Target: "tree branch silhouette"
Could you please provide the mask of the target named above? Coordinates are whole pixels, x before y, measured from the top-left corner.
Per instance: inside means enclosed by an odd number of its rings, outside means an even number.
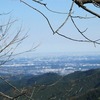
[[[94,44],[100,44],[99,41],[99,39],[96,39],[97,41],[89,39],[88,37],[83,34],[83,32],[81,32],[79,28],[78,29],[78,25],[77,27],[73,19],[74,18],[81,18],[79,19],[84,18],[84,19],[95,18],[93,17],[87,17],[77,16],[73,16],[73,12],[74,4],[75,3],[80,7],[86,11],[92,14],[93,15],[94,15],[99,18],[100,18],[100,15],[90,10],[84,6],[85,4],[89,3],[93,3],[93,0],[92,1],[90,0],[73,0],[68,13],[61,12],[53,10],[52,10],[48,7],[47,3],[42,3],[44,2],[37,0],[39,1],[35,0],[32,0],[33,2],[38,4],[44,7],[49,11],[53,13],[60,14],[64,15],[63,14],[67,15],[67,16],[64,22],[62,22],[62,24],[55,30],[53,26],[50,24],[52,23],[46,15],[40,10],[37,9],[39,8],[36,8],[31,5],[27,2],[23,0],[20,0],[20,2],[21,2],[27,6],[34,10],[43,16],[46,20],[49,26],[52,31],[53,35],[56,34],[60,36],[73,41],[82,42],[90,42]],[[79,39],[75,39],[63,34],[60,32],[58,31],[62,29],[70,18],[71,18],[73,24],[78,31],[85,39],[86,40],[81,39],[83,40]],[[96,0],[95,2],[99,4],[100,2],[100,0]],[[86,32],[86,31],[87,30],[83,31]]]

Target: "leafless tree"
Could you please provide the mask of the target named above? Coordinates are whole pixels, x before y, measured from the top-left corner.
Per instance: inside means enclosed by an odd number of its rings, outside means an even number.
[[[4,24],[4,23],[0,25],[0,58],[3,58],[1,59],[0,60],[0,66],[5,64],[5,63],[13,58],[13,56],[14,56],[28,52],[30,52],[34,50],[36,47],[37,49],[38,44],[37,46],[31,46],[33,47],[21,52],[17,52],[16,54],[15,50],[20,48],[17,47],[20,46],[22,43],[28,36],[27,31],[24,35],[22,31],[22,27],[21,25],[19,29],[14,29],[13,25],[14,27],[14,24],[19,20],[12,20],[12,18],[9,18],[7,23]]]
[[[14,20],[11,18],[10,17],[6,23],[2,22],[4,23],[0,23],[0,67],[3,67],[4,64],[10,61],[16,56],[24,53],[31,52],[36,48],[37,48],[38,44],[37,46],[33,46],[32,48],[28,48],[27,50],[20,52],[22,51],[16,52],[18,53],[14,52],[17,50],[15,49],[20,49],[19,47],[22,42],[28,37],[27,32],[24,34],[23,34],[21,25],[20,27],[17,31],[17,29],[13,29],[14,27],[13,28],[14,24],[19,20]],[[8,95],[7,95],[1,91],[0,92],[0,98],[1,96],[3,97],[10,100],[14,100],[19,97],[24,95],[26,97],[30,99],[31,100],[29,96],[26,95],[25,91],[17,89],[16,86],[15,86],[9,82],[2,76],[0,74],[0,82],[1,80],[8,85],[13,89],[18,92],[18,95],[17,95],[13,97],[12,97]],[[1,18],[2,17],[9,15],[9,13],[4,13],[0,14]]]
[[[42,10],[37,7],[32,5],[33,4],[30,4],[29,0],[21,0],[19,1],[32,9],[42,15],[47,22],[54,36],[56,34],[60,36],[73,41],[82,42],[88,42],[96,44],[100,44],[100,40],[99,38],[94,40],[92,39],[91,39],[84,34],[87,30],[87,28],[83,31],[81,31],[81,30],[75,21],[75,19],[85,19],[98,18],[98,19],[100,18],[100,14],[97,12],[93,11],[93,9],[90,9],[86,6],[92,4],[93,4],[96,9],[100,9],[100,0],[74,0],[70,1],[71,3],[70,7],[67,9],[69,9],[68,12],[63,12],[52,10],[52,9],[48,7],[48,1],[42,0],[31,0],[32,2],[33,3],[38,5],[44,8],[51,13],[53,13],[58,14],[59,17],[59,14],[62,15],[66,15],[66,17],[64,21],[55,29],[52,24],[52,23],[49,18]],[[9,34],[9,30],[11,27],[16,21],[17,20],[13,20],[13,22],[10,18],[8,22],[8,23],[0,25],[0,56],[2,59],[0,61],[0,65],[4,64],[7,61],[9,61],[11,56],[13,55],[14,51],[27,36],[26,33],[23,37],[19,38],[21,31],[21,29],[20,28],[14,36],[11,35],[13,34]],[[70,19],[73,24],[75,28],[83,37],[85,39],[79,39],[73,38],[61,33],[60,31],[66,24]],[[35,87],[34,88],[32,92],[31,96],[28,96],[24,90],[24,92],[19,90],[14,86],[4,79],[5,78],[0,77],[1,79],[14,89],[19,93],[17,96],[13,97],[7,95],[1,92],[0,91],[0,95],[2,95],[2,96],[11,100],[13,100],[19,97],[24,95],[26,97],[30,100],[34,100],[32,98],[33,93],[34,95]],[[92,15],[93,16],[82,16],[79,14],[80,15],[75,15],[74,12],[74,6],[78,5],[79,9],[81,8]],[[38,91],[41,91],[41,88],[45,87],[44,84],[42,87],[41,85]],[[59,80],[57,82],[49,86],[46,87],[49,87],[56,84]],[[68,1],[66,0],[66,6]],[[57,2],[59,2],[58,0]],[[0,15],[2,15],[1,13]],[[55,5],[56,7],[56,4]]]
[[[93,9],[90,9],[86,6],[88,5],[92,5],[90,4],[94,5],[94,8],[99,9],[100,9],[100,0],[74,0],[70,1],[71,3],[70,7],[68,8],[67,7],[67,3],[70,2],[66,0],[65,3],[66,1],[66,8],[70,10],[67,11],[69,12],[63,12],[52,10],[52,8],[49,8],[48,4],[49,5],[48,1],[42,0],[29,0],[33,3],[28,2],[30,1],[24,0],[20,0],[20,2],[24,4],[40,14],[44,17],[48,24],[53,34],[56,34],[60,36],[73,41],[84,42],[90,42],[94,44],[100,44],[99,40],[100,42],[100,39],[99,38],[95,39],[94,40],[85,35],[86,30],[87,32],[87,28],[83,31],[81,31],[81,30],[75,21],[75,19],[79,19],[77,20],[84,19],[90,19],[94,20],[91,18],[97,18],[95,19],[99,18],[98,19],[100,18],[100,14],[99,14],[100,12],[93,11]],[[60,32],[67,23],[70,19],[71,21],[72,22],[74,26],[77,30],[83,37],[82,39],[78,38],[80,39],[73,38],[70,36],[68,36]],[[61,14],[59,15],[61,16],[66,15],[66,17],[64,21],[63,20],[62,24],[57,27],[57,29],[54,28],[52,24],[52,20],[51,22],[49,18],[45,13],[45,12],[41,10],[38,6],[42,7],[43,8],[44,8],[51,13]],[[84,16],[79,13],[79,15],[75,15],[74,12],[75,12],[74,10],[74,6],[76,6],[76,4],[79,8],[79,9],[81,8],[88,13],[89,13],[93,16]],[[55,2],[55,6],[57,5],[56,2],[60,2],[58,1],[53,1],[53,5]],[[32,3],[36,5],[39,5],[37,6],[33,6]],[[57,16],[59,16],[58,14]]]

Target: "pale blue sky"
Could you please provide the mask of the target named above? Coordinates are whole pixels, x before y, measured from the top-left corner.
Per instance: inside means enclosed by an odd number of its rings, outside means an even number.
[[[28,7],[22,3],[18,2],[21,0],[1,0],[0,5],[0,13],[2,13],[12,11],[10,15],[7,16],[11,16],[13,19],[17,19],[19,20],[16,25],[15,27],[17,30],[19,26],[22,25],[24,30],[23,32],[27,32],[25,31],[29,30],[29,36],[26,41],[22,44],[20,48],[18,49],[19,51],[24,50],[31,47],[33,43],[36,45],[40,43],[40,45],[36,50],[35,52],[81,52],[79,51],[86,52],[100,52],[100,47],[98,44],[95,48],[94,45],[91,43],[80,43],[71,41],[57,35],[53,35],[45,19],[40,14]],[[85,33],[88,37],[92,39],[96,39],[100,38],[100,20],[99,18],[96,18],[92,19],[87,19],[81,20],[83,19],[77,19],[75,20],[77,24],[80,28],[82,30],[88,28],[87,32]],[[51,22],[51,23],[55,29],[63,22],[66,17],[66,15],[52,14],[54,13],[48,12],[42,5],[41,7],[34,3],[29,0],[25,0],[28,1],[32,5],[35,7],[37,7],[45,13],[49,18]],[[52,8],[51,9],[60,11],[64,12],[68,12],[71,2],[72,1],[64,0],[43,0],[47,2],[48,2],[48,7]],[[71,21],[69,20],[66,25],[62,28],[61,33],[74,38],[81,39],[82,37],[77,31],[74,27]],[[80,8],[76,6],[74,6],[74,15],[78,15],[91,16],[91,15],[84,11]],[[87,7],[91,8],[93,10],[97,11],[100,15],[100,8],[97,8],[92,5]],[[5,16],[3,20],[3,18],[0,19],[0,24],[4,22],[3,21],[7,20],[7,18]],[[9,20],[9,17],[8,18]]]

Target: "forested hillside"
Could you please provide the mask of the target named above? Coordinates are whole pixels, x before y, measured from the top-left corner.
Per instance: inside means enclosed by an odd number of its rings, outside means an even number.
[[[21,75],[23,76],[19,79],[18,75],[16,78],[14,81],[15,77],[13,77],[9,78],[10,82],[18,88],[19,88],[19,90],[23,89],[25,92],[26,93],[30,96],[32,95],[32,98],[35,100],[99,100],[100,98],[100,69],[91,69],[93,70],[83,71],[79,71],[69,74],[65,76],[61,76],[57,74],[53,73],[47,73],[42,75],[32,76],[33,75],[26,76],[28,77]],[[2,81],[0,85],[0,90],[1,90],[7,94],[8,94],[14,97],[15,95],[15,97],[19,94],[16,91],[9,86],[7,88],[7,84],[2,84]],[[21,96],[20,96],[19,100],[26,100],[28,99],[23,97],[25,96],[23,95]],[[3,100],[2,96],[1,98],[0,96],[0,100]]]

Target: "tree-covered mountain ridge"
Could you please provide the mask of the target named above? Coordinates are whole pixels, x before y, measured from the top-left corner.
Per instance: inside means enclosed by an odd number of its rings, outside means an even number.
[[[26,91],[27,95],[31,95],[34,100],[100,100],[100,69],[91,69],[93,70],[81,71],[77,71],[73,73],[63,76],[59,75],[55,73],[48,73],[41,75],[33,76],[31,75],[27,76],[23,76],[19,79],[18,75],[17,78],[13,77],[10,80],[11,83],[15,86],[20,89],[20,90],[24,88]],[[2,84],[2,81],[0,85],[0,90],[4,91],[3,92],[12,96],[16,96],[17,94],[11,87],[6,85],[7,84]],[[28,100],[23,96],[22,96],[18,99],[21,100]],[[0,100],[2,100],[1,98]],[[16,80],[13,80],[14,79]]]

